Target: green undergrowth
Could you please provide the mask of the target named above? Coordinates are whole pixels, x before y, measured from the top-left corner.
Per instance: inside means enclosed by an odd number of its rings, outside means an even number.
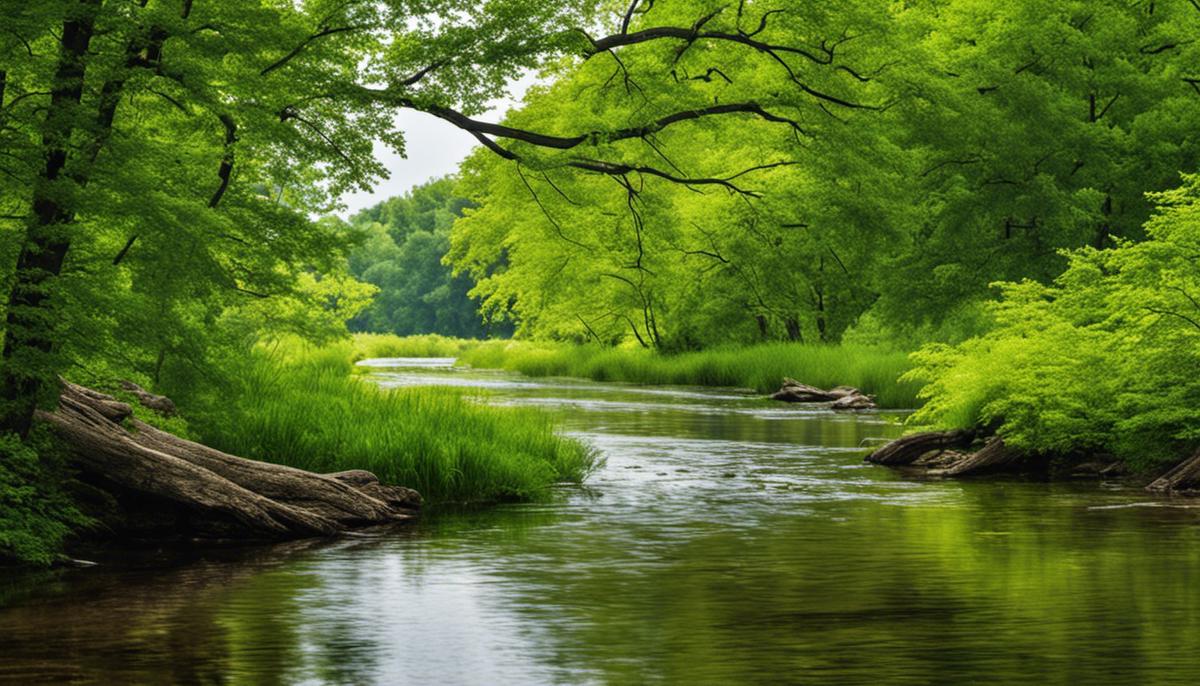
[[[240,388],[231,401],[209,405],[189,417],[189,424],[199,440],[230,453],[318,472],[364,469],[374,472],[383,482],[416,488],[431,502],[473,502],[538,498],[557,482],[579,482],[595,467],[596,457],[590,446],[556,434],[554,421],[536,409],[488,406],[460,390],[441,388],[413,388],[384,390],[351,372],[356,347],[348,342],[317,348],[291,343],[271,348],[260,347],[244,362],[237,377]]]
[[[58,558],[63,542],[74,532],[90,522],[76,507],[64,488],[70,478],[54,445],[47,437],[36,436],[23,443],[13,434],[0,435],[0,565],[7,563],[46,565]]]

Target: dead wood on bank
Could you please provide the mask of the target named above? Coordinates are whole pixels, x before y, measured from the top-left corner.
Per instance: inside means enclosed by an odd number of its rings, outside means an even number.
[[[84,477],[92,480],[140,518],[151,519],[160,536],[167,528],[186,538],[284,539],[335,535],[356,528],[409,520],[420,507],[421,497],[411,489],[381,484],[372,473],[359,471],[322,475],[290,467],[241,458],[177,437],[133,418],[130,406],[110,396],[64,381],[58,407],[54,412],[39,412],[39,419],[49,424],[67,446]]]

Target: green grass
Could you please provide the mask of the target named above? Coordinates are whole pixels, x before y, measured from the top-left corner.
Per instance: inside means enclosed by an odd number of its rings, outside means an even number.
[[[408,338],[377,334],[360,334],[355,337],[355,349],[372,351],[357,357],[419,356],[454,357],[471,367],[515,371],[532,377],[563,376],[652,385],[688,385],[742,387],[765,393],[776,391],[785,375],[819,387],[850,385],[875,395],[882,407],[909,408],[918,406],[919,381],[899,381],[899,377],[913,367],[906,352],[883,347],[862,345],[814,345],[779,343],[740,347],[727,347],[668,356],[640,348],[605,348],[592,345],[515,341],[467,341],[428,336]],[[426,354],[416,352],[424,349],[432,351]]]
[[[480,344],[480,341],[454,338],[433,334],[402,337],[391,334],[358,333],[352,337],[352,359],[356,361],[374,358],[401,357],[457,357],[467,350]]]
[[[313,349],[293,344],[271,351],[257,350],[240,374],[244,391],[224,409],[200,414],[191,425],[202,441],[231,453],[319,472],[364,469],[374,472],[384,482],[416,488],[430,502],[472,502],[537,498],[556,482],[579,482],[595,467],[596,455],[586,444],[556,435],[554,423],[543,413],[534,409],[497,407],[479,403],[453,389],[425,388],[382,390],[367,380],[352,374],[353,347],[348,343]]]
[[[765,393],[777,390],[785,375],[819,387],[851,385],[875,396],[883,407],[915,407],[919,384],[900,382],[897,378],[911,367],[906,353],[882,348],[854,345],[806,345],[781,343],[732,348],[721,348],[675,355],[664,355],[638,348],[617,348],[504,341],[491,341],[465,350],[460,357],[461,361],[474,367],[507,369],[531,376],[571,376],[603,381],[612,381],[659,385],[691,385],[745,387]]]

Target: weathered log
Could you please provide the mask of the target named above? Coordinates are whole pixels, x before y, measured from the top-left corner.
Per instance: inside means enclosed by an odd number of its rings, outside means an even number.
[[[830,402],[842,397],[845,393],[834,394],[829,391],[805,384],[790,378],[784,378],[781,389],[772,395],[772,399],[786,402],[801,403]]]
[[[112,397],[65,382],[56,412],[38,414],[68,446],[81,470],[149,501],[168,503],[185,513],[190,536],[282,539],[333,535],[353,527],[400,521],[410,518],[421,500],[413,491],[385,486],[362,476],[355,482],[284,466],[243,459],[176,437],[134,419],[131,430],[121,423],[124,419]]]
[[[877,406],[872,396],[864,395],[856,390],[851,394],[846,395],[834,401],[830,408],[837,411],[876,409]]]
[[[877,464],[891,466],[910,465],[928,453],[947,450],[968,448],[977,436],[974,430],[952,430],[941,432],[924,432],[907,435],[890,442],[867,456],[866,461]]]
[[[137,399],[140,404],[165,416],[173,416],[177,413],[177,409],[173,401],[165,396],[151,393],[135,383],[128,381],[122,381],[120,384],[123,389],[133,394]]]
[[[1161,476],[1146,487],[1148,491],[1163,493],[1200,491],[1200,451],[1197,452]]]
[[[973,453],[967,454],[944,469],[932,470],[931,473],[949,476],[963,476],[1002,469],[1016,463],[1023,457],[1024,453],[1007,446],[1001,437],[996,436],[990,439],[984,447]]]

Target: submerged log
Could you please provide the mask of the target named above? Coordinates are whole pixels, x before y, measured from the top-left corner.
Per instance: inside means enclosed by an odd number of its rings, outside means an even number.
[[[925,432],[907,435],[892,441],[867,456],[866,461],[877,464],[890,466],[912,465],[927,454],[951,450],[968,448],[976,438],[976,432],[972,430],[952,430],[940,432]]]
[[[852,394],[846,395],[833,402],[830,409],[837,410],[858,410],[875,409],[877,406],[872,396],[865,395],[856,391]]]
[[[931,472],[947,476],[964,476],[991,471],[1001,470],[1018,462],[1025,455],[1021,451],[1015,450],[1005,444],[1004,440],[997,436],[990,439],[983,448],[973,453],[966,454],[946,467]]]
[[[772,395],[772,399],[786,402],[801,403],[813,403],[834,401],[844,396],[844,392],[838,394],[805,384],[790,378],[784,378],[781,389]]]
[[[352,479],[317,474],[285,466],[244,459],[169,434],[137,420],[126,421],[131,414],[129,406],[103,394],[65,381],[56,411],[39,413],[39,418],[49,424],[69,448],[82,472],[116,486],[124,494],[159,507],[168,506],[189,536],[203,538],[281,539],[333,535],[355,527],[409,520],[420,505],[420,496],[409,489],[385,486],[366,471]]]
[[[837,410],[850,410],[873,409],[877,407],[873,397],[862,393],[859,389],[847,386],[839,386],[832,389],[826,390],[805,384],[785,376],[781,389],[770,396],[774,400],[796,403],[815,403],[832,402],[831,408]]]
[[[1191,492],[1200,491],[1200,450],[1170,470],[1148,485],[1147,490],[1160,493]]]

